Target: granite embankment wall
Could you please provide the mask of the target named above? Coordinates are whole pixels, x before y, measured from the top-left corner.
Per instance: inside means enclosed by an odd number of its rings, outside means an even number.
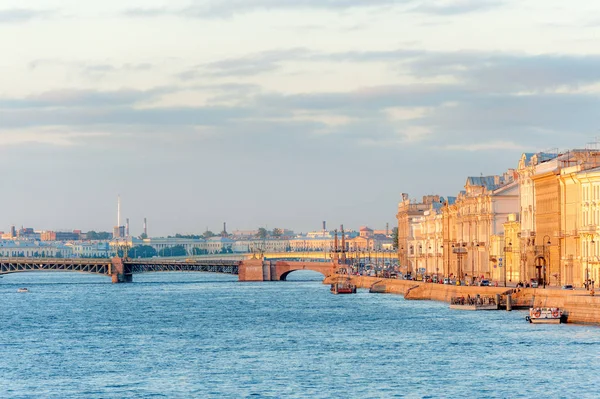
[[[529,307],[558,307],[568,315],[567,321],[571,323],[590,324],[600,324],[600,296],[592,296],[589,292],[580,290],[565,290],[536,288],[518,289],[499,287],[458,286],[427,283],[415,281],[389,279],[361,276],[352,276],[352,281],[359,288],[369,288],[375,284],[380,292],[404,295],[405,299],[418,300],[432,300],[450,302],[452,297],[484,295],[489,296],[512,293],[512,302],[514,306]],[[342,277],[334,275],[324,280],[324,284],[329,284],[337,278]]]

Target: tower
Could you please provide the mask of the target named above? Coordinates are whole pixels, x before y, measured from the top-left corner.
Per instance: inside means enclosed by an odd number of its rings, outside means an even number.
[[[341,259],[342,263],[345,264],[346,262],[346,250],[345,237],[344,226],[342,225],[340,226],[341,234],[341,254],[342,252]]]
[[[148,219],[144,218],[143,229],[144,236],[147,237],[147,220]]]
[[[228,234],[226,228],[226,222],[223,222],[223,231],[221,232],[221,236],[224,238],[228,236]]]
[[[117,223],[113,230],[113,238],[121,238],[125,236],[125,227],[121,225],[121,204],[120,195],[118,195],[117,202]]]

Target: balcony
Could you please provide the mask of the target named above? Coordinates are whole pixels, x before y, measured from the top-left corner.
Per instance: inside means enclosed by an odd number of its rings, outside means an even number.
[[[578,229],[579,231],[579,233],[596,233],[598,230],[598,226],[596,225],[591,224],[586,226],[582,226]]]
[[[452,249],[452,252],[456,254],[466,254],[468,252],[466,247],[456,247]]]

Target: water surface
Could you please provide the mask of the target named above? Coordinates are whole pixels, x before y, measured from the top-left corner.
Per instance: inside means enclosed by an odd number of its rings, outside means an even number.
[[[465,312],[448,310],[448,304],[424,301],[404,301],[401,296],[370,294],[364,289],[355,295],[331,295],[315,273],[296,272],[289,276],[297,281],[265,283],[238,283],[235,276],[195,273],[173,273],[134,275],[135,283],[112,285],[106,277],[67,273],[13,274],[0,279],[0,398],[244,398],[460,398],[530,398],[534,397],[593,398],[600,397],[596,384],[600,370],[600,327],[568,325],[532,325],[524,322],[524,312]],[[20,286],[28,286],[30,293],[16,293]]]

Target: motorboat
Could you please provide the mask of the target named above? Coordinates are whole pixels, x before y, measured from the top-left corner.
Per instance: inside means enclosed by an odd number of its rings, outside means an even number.
[[[330,291],[334,294],[355,294],[357,290],[357,287],[349,281],[345,281],[341,282],[337,282],[332,284],[331,285]]]
[[[20,288],[16,291],[20,293],[26,293],[30,291],[26,288]]]
[[[563,312],[559,308],[541,307],[529,308],[529,315],[524,318],[531,323],[536,324],[560,324],[563,320]]]
[[[479,310],[498,310],[498,303],[496,303],[495,297],[477,295],[472,297],[469,295],[465,298],[464,296],[456,297],[452,297],[450,304],[450,309],[463,310],[470,310],[474,311]]]

